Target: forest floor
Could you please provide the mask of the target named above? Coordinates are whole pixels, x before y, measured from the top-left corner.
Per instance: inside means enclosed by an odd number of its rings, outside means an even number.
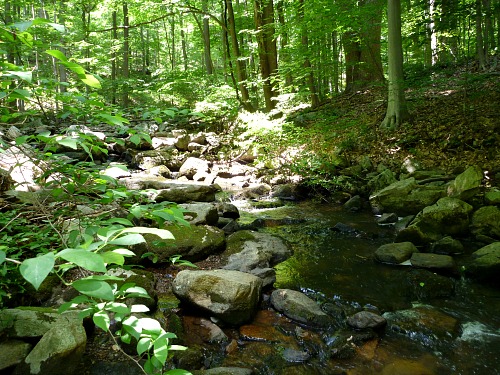
[[[415,73],[405,81],[407,85],[406,98],[411,118],[398,129],[391,132],[381,130],[380,125],[385,115],[387,104],[387,87],[375,87],[354,93],[344,93],[324,103],[318,108],[303,112],[298,112],[289,117],[294,123],[309,129],[317,128],[311,133],[310,144],[316,144],[315,149],[324,151],[331,145],[340,145],[345,151],[351,163],[359,156],[368,155],[375,164],[383,163],[394,171],[398,171],[407,159],[419,164],[421,169],[438,169],[448,173],[460,172],[469,165],[478,165],[492,176],[500,172],[500,67],[487,72],[471,71],[470,67],[455,66],[437,68],[433,71]]]

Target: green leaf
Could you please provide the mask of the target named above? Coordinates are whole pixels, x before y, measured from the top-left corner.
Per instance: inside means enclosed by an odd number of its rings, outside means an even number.
[[[166,372],[165,375],[192,375],[192,373],[186,370],[180,369],[173,369]]]
[[[114,302],[112,303],[108,303],[106,306],[106,310],[108,311],[112,311],[119,314],[128,314],[132,311],[131,310],[127,305],[123,303]]]
[[[147,312],[151,310],[146,306],[141,304],[136,304],[131,306],[131,311],[129,312],[134,313]]]
[[[135,256],[136,254],[132,251],[127,249],[122,248],[113,250],[112,251],[123,256]]]
[[[168,355],[168,339],[162,336],[160,336],[154,343],[154,354],[157,359],[164,365],[167,359]]]
[[[85,74],[85,78],[82,78],[81,81],[87,85],[91,87],[99,89],[102,88],[100,83],[99,81],[94,75],[90,74]]]
[[[61,251],[57,254],[57,256],[88,270],[96,272],[106,272],[106,268],[105,263],[102,257],[98,254],[82,249],[73,249],[69,248]]]
[[[106,252],[104,252],[100,254],[102,257],[103,261],[107,264],[112,264],[123,265],[125,262],[123,255],[110,251]]]
[[[117,245],[122,246],[128,246],[135,245],[140,243],[144,243],[145,241],[144,237],[141,234],[133,233],[115,239],[109,242],[109,244]]]
[[[30,71],[6,71],[6,73],[16,76],[21,79],[29,83],[33,82],[32,81],[32,72]]]
[[[5,252],[0,250],[0,264],[4,262],[6,258],[6,254]]]
[[[160,324],[157,320],[149,318],[140,318],[139,323],[143,333],[145,332],[149,334],[156,335],[160,335],[162,331]]]
[[[48,50],[44,52],[54,57],[59,60],[63,61],[67,61],[67,59],[66,57],[61,51],[57,50]]]
[[[138,145],[140,143],[141,139],[141,137],[139,135],[135,134],[131,136],[129,140],[135,145]]]
[[[85,278],[86,280],[90,280],[109,281],[123,281],[123,278],[117,276],[107,275],[92,275]]]
[[[113,116],[108,114],[104,114],[102,113],[97,115],[102,118],[108,123],[111,125],[114,125],[123,126],[124,123],[128,124],[130,122],[127,119],[117,115]]]
[[[136,286],[131,286],[122,291],[128,295],[125,295],[129,298],[134,297],[151,298],[148,294],[146,290],[144,288]]]
[[[171,232],[167,230],[154,228],[140,227],[134,227],[132,228],[128,228],[124,229],[122,233],[132,233],[149,234],[153,234],[163,239],[175,239]]]
[[[74,150],[77,150],[78,148],[78,143],[77,139],[68,137],[66,137],[62,138],[56,139],[56,142],[61,145],[64,146],[65,146]]]
[[[18,22],[11,25],[16,28],[21,32],[23,32],[33,25],[33,21],[21,21],[23,22]]]
[[[75,73],[79,76],[79,78],[85,77],[86,73],[85,74],[85,69],[80,65],[76,63],[67,61],[60,61],[60,63]]]
[[[95,280],[89,279],[81,279],[75,281],[71,284],[76,290],[83,294],[93,297],[101,299],[110,301],[114,300],[114,296],[113,291],[110,285],[104,281]]]
[[[10,97],[11,98],[15,98],[25,100],[29,100],[30,96],[31,96],[31,92],[27,90],[23,89],[14,89],[11,94]]]
[[[124,330],[138,340],[139,340],[142,330],[139,323],[139,319],[137,317],[133,316],[129,316],[122,322],[122,326]]]
[[[110,323],[110,319],[106,311],[99,311],[94,314],[93,319],[94,322],[98,327],[107,332],[109,329]]]
[[[41,284],[54,267],[55,261],[54,254],[50,252],[41,256],[24,260],[20,266],[20,272],[23,277],[37,290]]]
[[[131,340],[132,336],[130,334],[126,333],[125,334],[121,334],[120,337],[121,341],[127,344],[130,344],[131,342]]]
[[[151,346],[151,339],[146,337],[142,337],[138,342],[136,347],[138,355],[142,355],[144,352],[148,351]]]
[[[169,348],[169,350],[175,350],[182,351],[187,350],[187,347],[179,345],[170,345]]]

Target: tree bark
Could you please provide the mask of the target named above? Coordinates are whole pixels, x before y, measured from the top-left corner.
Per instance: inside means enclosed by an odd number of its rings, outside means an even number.
[[[388,130],[396,130],[405,120],[409,119],[409,115],[406,104],[404,93],[403,66],[403,55],[401,31],[401,7],[400,0],[388,0],[388,72],[389,78],[388,105],[386,115],[381,125],[382,128]]]
[[[257,38],[259,49],[259,58],[261,75],[263,82],[263,87],[266,111],[270,111],[276,107],[276,101],[272,99],[277,96],[274,79],[277,73],[277,52],[276,41],[274,37],[274,9],[272,0],[254,0],[254,20],[257,33]]]
[[[123,46],[122,76],[125,81],[123,86],[122,99],[122,105],[125,109],[129,107],[129,96],[128,83],[127,81],[129,77],[129,57],[130,53],[129,40],[129,22],[128,7],[127,3],[123,3],[123,23],[124,27],[123,38],[124,41]]]
[[[246,71],[245,62],[241,60],[240,55],[238,40],[238,36],[236,32],[235,26],[235,22],[234,13],[231,0],[225,0],[226,7],[227,11],[227,15],[228,29],[229,31],[236,68],[237,73],[238,83],[241,95],[241,101],[244,108],[249,111],[253,111],[254,110],[250,102],[250,99],[248,89],[246,85],[247,75]]]
[[[307,33],[307,26],[304,22],[304,0],[299,0],[298,15],[301,22],[301,43],[303,50],[303,55],[305,56],[303,62],[303,66],[306,72],[305,80],[310,93],[311,107],[314,108],[319,106],[319,100],[315,84],[314,74],[312,69],[312,65],[308,56],[309,54],[309,41]]]
[[[203,17],[203,28],[202,33],[204,45],[204,61],[206,69],[207,74],[210,75],[214,74],[214,69],[213,62],[211,54],[210,28],[209,21],[209,17],[205,15]],[[208,12],[208,0],[203,0],[202,4],[202,8],[203,12]]]
[[[346,72],[346,91],[351,92],[364,88],[374,82],[383,82],[384,78],[381,60],[380,42],[381,38],[382,5],[380,0],[363,0],[359,2],[358,7],[362,8],[362,15],[358,22],[357,30],[353,30],[343,35],[343,42],[345,54]]]

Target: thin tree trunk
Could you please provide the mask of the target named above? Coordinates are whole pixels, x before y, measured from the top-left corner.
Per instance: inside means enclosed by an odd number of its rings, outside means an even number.
[[[117,30],[117,12],[114,10],[112,13],[112,37],[111,70],[111,75],[112,95],[112,99],[111,97],[112,104],[116,104],[116,90],[117,68],[117,59],[118,57],[116,51],[116,44],[118,39]]]
[[[210,29],[208,16],[203,16],[203,28],[202,32],[204,45],[204,61],[206,69],[207,74],[210,75],[214,74],[214,68],[211,53]],[[203,0],[202,5],[202,9],[204,13],[208,12],[208,0]]]
[[[123,46],[122,76],[126,83],[123,85],[122,100],[122,105],[125,109],[129,107],[129,96],[128,83],[127,81],[129,77],[129,57],[130,53],[129,40],[129,22],[128,7],[127,3],[123,3],[123,25],[124,29],[123,36],[124,41]]]
[[[181,37],[181,46],[183,59],[183,63],[184,71],[188,71],[188,64],[187,45],[186,37],[183,26],[183,20],[181,16],[180,18],[180,23],[181,33],[180,31]]]
[[[253,111],[253,108],[251,104],[248,90],[246,84],[247,76],[245,64],[240,58],[240,54],[238,40],[238,36],[236,32],[235,26],[235,22],[234,13],[231,0],[225,0],[226,7],[227,11],[227,18],[228,28],[232,44],[233,55],[236,62],[236,68],[238,80],[238,84],[240,89],[242,105],[249,111]]]
[[[308,58],[309,50],[308,31],[306,26],[304,23],[304,0],[299,0],[299,6],[298,10],[299,14],[299,18],[302,22],[301,23],[301,43],[303,48],[303,52],[305,57],[303,62],[303,66],[306,72],[306,77],[305,79],[310,93],[311,105],[314,108],[319,106],[319,99],[316,88],[314,76],[311,63],[309,57]]]
[[[277,72],[277,56],[276,41],[274,38],[274,13],[272,0],[254,0],[254,20],[257,33],[257,37],[259,48],[259,58],[261,75],[263,82],[263,87],[266,110],[270,111],[275,108],[276,103],[273,99],[277,94],[275,88],[274,78]]]
[[[381,125],[382,128],[388,130],[396,130],[405,120],[409,119],[409,115],[404,94],[403,67],[403,55],[401,31],[401,7],[400,0],[388,0],[388,69],[389,81],[388,104],[386,115]]]
[[[476,55],[479,65],[480,69],[484,70],[486,65],[486,61],[484,45],[483,37],[482,24],[482,7],[481,0],[476,0]]]

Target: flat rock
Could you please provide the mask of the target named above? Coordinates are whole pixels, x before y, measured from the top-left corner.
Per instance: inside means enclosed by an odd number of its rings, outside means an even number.
[[[410,261],[412,266],[416,267],[429,269],[434,270],[442,270],[451,271],[455,269],[455,263],[452,257],[448,255],[444,255],[429,253],[413,253]]]
[[[413,253],[418,253],[419,251],[413,243],[409,242],[399,242],[395,243],[385,244],[381,246],[376,250],[375,255],[376,259],[381,262],[386,263],[395,264],[399,264],[404,262],[410,259]]]
[[[277,289],[271,295],[271,303],[276,310],[282,313],[291,319],[304,324],[321,327],[327,327],[330,323],[330,317],[324,312],[320,308],[317,303],[302,293],[297,291],[286,289]]]
[[[480,279],[492,281],[498,285],[500,283],[498,275],[500,274],[500,242],[495,242],[483,247],[472,254],[472,261],[466,266],[465,271],[468,275],[478,279]]]
[[[217,208],[214,204],[205,202],[200,202],[198,203],[187,203],[181,204],[178,206],[184,210],[184,219],[191,223],[193,225],[211,225],[213,226],[217,224],[219,217]]]
[[[369,328],[376,329],[386,325],[387,322],[385,318],[379,315],[369,311],[361,311],[347,318],[347,323],[352,327],[358,329],[367,329]]]
[[[480,188],[483,177],[483,172],[481,168],[477,166],[471,166],[462,173],[455,178],[448,187],[447,192],[448,196],[456,198],[463,200],[467,200],[471,198],[478,193]]]

